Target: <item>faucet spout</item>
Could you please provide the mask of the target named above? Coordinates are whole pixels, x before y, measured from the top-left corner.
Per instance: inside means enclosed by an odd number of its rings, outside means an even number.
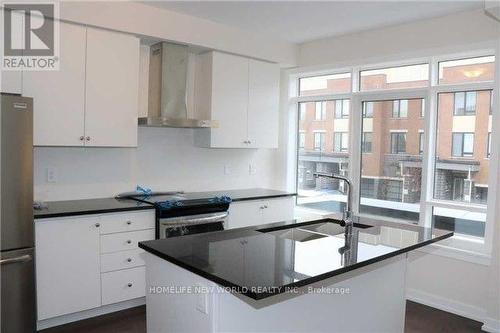
[[[316,179],[321,177],[341,180],[344,181],[347,186],[347,202],[346,207],[343,214],[343,220],[345,224],[346,229],[346,233],[351,233],[353,225],[352,212],[352,198],[351,181],[347,177],[339,175],[331,174],[327,173],[315,172],[313,174]]]

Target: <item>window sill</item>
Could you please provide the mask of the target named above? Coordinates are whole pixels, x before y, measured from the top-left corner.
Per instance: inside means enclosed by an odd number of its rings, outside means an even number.
[[[489,266],[491,262],[491,256],[482,252],[478,248],[478,250],[467,249],[467,250],[458,248],[453,244],[455,239],[451,239],[448,241],[441,241],[445,244],[432,244],[422,248],[418,249],[417,251],[440,256],[472,263],[487,266]]]

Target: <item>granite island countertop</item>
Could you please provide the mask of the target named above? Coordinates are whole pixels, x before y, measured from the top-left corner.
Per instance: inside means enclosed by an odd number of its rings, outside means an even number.
[[[129,211],[155,209],[152,205],[127,199],[103,198],[97,198],[93,199],[70,200],[58,201],[50,201],[44,203],[45,207],[41,209],[34,209],[34,218],[38,219],[71,216]],[[231,190],[196,192],[186,192],[181,195],[188,199],[196,199],[209,198],[217,196],[229,196],[234,202],[248,200],[266,199],[293,196],[297,193],[261,188],[254,188],[250,189]]]
[[[443,230],[426,228],[414,225],[395,223],[355,217],[355,222],[362,224],[354,228],[351,235],[344,235],[345,228],[339,225],[337,220],[327,219],[305,222],[289,221],[180,237],[140,242],[139,247],[154,255],[225,287],[256,300],[260,300],[265,298],[327,279],[413,250],[452,236],[453,232]]]

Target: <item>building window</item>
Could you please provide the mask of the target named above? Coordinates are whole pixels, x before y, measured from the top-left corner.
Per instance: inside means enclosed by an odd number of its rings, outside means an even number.
[[[439,84],[457,84],[475,82],[494,81],[495,56],[484,56],[482,57],[478,57],[440,62],[439,65]]]
[[[335,103],[335,114],[334,114],[336,119],[349,118],[350,103],[350,99],[344,99],[342,100],[336,100]]]
[[[300,110],[299,115],[299,120],[304,120],[306,116],[306,103],[300,103],[299,106]]]
[[[417,65],[401,66],[395,67],[361,71],[360,74],[360,91],[381,90],[425,87],[429,86],[429,64],[418,64]]]
[[[299,148],[302,149],[305,147],[305,133],[299,133]]]
[[[324,101],[320,101],[322,102],[316,102],[315,105],[315,120],[325,120],[326,118],[326,102]]]
[[[315,132],[314,135],[314,150],[318,151],[322,151],[324,150],[325,140],[325,133],[323,132]]]
[[[391,154],[402,154],[406,153],[406,133],[401,133],[397,132],[399,133],[391,133]]]
[[[469,92],[456,92],[454,95],[454,115],[457,116],[471,115],[475,115],[476,111],[476,105],[477,95],[475,91]]]
[[[337,152],[347,152],[348,150],[348,133],[344,132],[335,132],[334,135],[334,151]]]
[[[408,112],[408,100],[394,100],[393,103],[392,117],[395,118],[407,118]]]
[[[474,139],[474,133],[452,133],[452,157],[473,157]]]
[[[424,100],[421,100],[421,106],[420,117],[423,118],[424,118],[425,114],[425,105]]]
[[[361,147],[362,153],[371,153],[372,151],[372,133],[370,132],[363,132],[362,135],[362,145]]]
[[[337,74],[317,76],[301,78],[299,80],[299,96],[304,96],[321,95],[335,93],[346,93],[351,91],[351,73],[340,73],[342,74]]]
[[[491,132],[488,133],[487,144],[487,158],[490,158],[491,154]]]
[[[373,112],[374,102],[367,102],[363,103],[363,118],[373,118]]]
[[[424,134],[423,132],[419,132],[419,154],[423,154],[424,150]]]

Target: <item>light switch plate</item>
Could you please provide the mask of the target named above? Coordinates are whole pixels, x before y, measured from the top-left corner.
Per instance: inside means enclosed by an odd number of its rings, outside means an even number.
[[[232,169],[230,165],[224,165],[224,174],[226,175],[230,175],[232,171]]]
[[[249,164],[249,175],[256,175],[257,173],[257,169],[255,165],[256,164]]]
[[[56,168],[52,167],[48,167],[46,170],[47,180],[48,183],[53,183],[57,182],[57,172]]]

